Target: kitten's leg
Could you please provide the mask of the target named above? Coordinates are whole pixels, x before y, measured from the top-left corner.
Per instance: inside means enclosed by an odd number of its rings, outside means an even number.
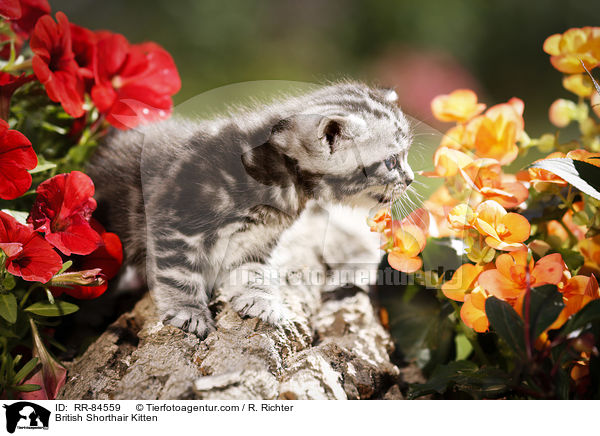
[[[210,299],[206,279],[197,266],[193,265],[185,255],[185,242],[159,233],[151,242],[152,250],[148,250],[147,267],[150,288],[163,322],[182,329],[203,338],[215,329],[215,324],[208,305]]]
[[[280,292],[280,285],[277,271],[262,263],[253,262],[240,265],[229,272],[219,286],[226,299],[230,301],[234,310],[244,317],[255,317],[274,325],[290,324],[290,314],[283,302]]]

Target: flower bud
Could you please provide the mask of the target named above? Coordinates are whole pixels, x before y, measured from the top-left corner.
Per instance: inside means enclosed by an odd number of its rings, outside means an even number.
[[[566,127],[571,121],[577,118],[577,106],[574,102],[564,99],[558,99],[550,106],[549,113],[549,118],[552,124],[560,128]]]
[[[104,284],[106,280],[105,277],[100,268],[73,272],[64,272],[53,277],[47,284],[51,286],[68,286],[73,285],[94,286],[98,286]]]

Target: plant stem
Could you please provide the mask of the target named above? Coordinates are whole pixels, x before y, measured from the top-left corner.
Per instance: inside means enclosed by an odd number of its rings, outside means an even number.
[[[570,247],[572,247],[577,244],[578,240],[577,238],[564,222],[563,222],[562,218],[558,221],[559,223],[567,233],[569,237],[570,243]]]
[[[32,67],[32,61],[33,60],[29,59],[24,61],[17,64],[12,64],[7,65],[4,67],[4,71],[9,72],[17,72],[22,70],[31,69]]]
[[[22,309],[24,307],[25,303],[33,291],[34,290],[38,288],[44,288],[44,285],[40,283],[34,283],[33,285],[29,287],[22,299],[19,305]]]
[[[524,326],[525,342],[526,352],[527,356],[530,361],[532,360],[532,355],[531,336],[530,332],[531,328],[530,321],[530,305],[531,289],[530,276],[529,263],[526,269],[526,293],[524,299],[524,306],[523,310],[524,314]]]

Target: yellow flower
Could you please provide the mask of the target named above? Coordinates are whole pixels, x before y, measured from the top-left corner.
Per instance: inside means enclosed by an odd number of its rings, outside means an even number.
[[[590,97],[595,90],[595,89],[591,80],[587,74],[572,74],[564,77],[562,82],[564,88],[572,92],[581,97]]]
[[[523,243],[529,236],[531,227],[526,218],[519,214],[515,213],[508,213],[500,204],[493,200],[483,201],[476,209],[475,214],[476,218],[473,225],[482,235],[486,236],[485,241],[489,246],[497,250],[512,251],[519,250],[525,247]]]
[[[580,241],[578,245],[579,250],[584,258],[584,264],[578,273],[586,275],[593,274],[600,277],[600,235]]]
[[[463,123],[478,115],[485,109],[486,105],[477,102],[477,96],[473,91],[465,89],[458,89],[447,95],[442,95],[435,97],[431,104],[432,113],[438,120],[446,122],[452,122]]]
[[[581,63],[582,61],[589,70],[600,64],[600,27],[585,27],[581,28],[572,28],[561,34],[555,34],[548,37],[543,44],[543,50],[551,56],[550,60],[554,68],[564,73],[572,74],[585,72]]]
[[[431,172],[424,172],[420,174],[431,177],[451,177],[456,175],[459,171],[459,169],[467,165],[473,161],[471,157],[464,153],[456,149],[441,146],[435,151],[434,158],[435,171]]]
[[[506,103],[496,105],[488,109],[485,114],[477,117],[470,121],[467,126],[468,137],[473,142],[473,146],[478,157],[495,159],[499,161],[501,165],[505,165],[513,161],[518,156],[518,151],[517,142],[525,137],[524,128],[524,121],[522,116],[524,108],[523,101],[517,98],[512,98]]]
[[[488,158],[486,159],[478,159],[460,169],[461,174],[470,187],[481,194],[485,199],[494,200],[506,208],[514,208],[526,200],[529,194],[528,190],[523,183],[517,181],[514,176],[502,173],[501,166],[497,160]]]

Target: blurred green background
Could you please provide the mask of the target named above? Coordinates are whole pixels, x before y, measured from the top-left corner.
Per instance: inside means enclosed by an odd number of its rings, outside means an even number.
[[[274,79],[317,82],[346,78],[360,79],[396,88],[406,111],[417,118],[435,124],[429,112],[429,103],[432,97],[459,87],[473,87],[488,105],[505,101],[515,95],[525,100],[526,129],[532,137],[551,129],[546,110],[555,98],[570,95],[560,85],[561,75],[550,66],[549,58],[541,49],[546,36],[574,27],[600,24],[600,2],[565,0],[504,1],[462,0],[454,1],[432,0],[409,1],[277,0],[50,0],[53,11],[63,10],[71,21],[95,30],[106,29],[122,33],[133,43],[151,40],[160,43],[172,54],[181,74],[183,87],[175,99],[176,104],[213,88],[237,82]]]

